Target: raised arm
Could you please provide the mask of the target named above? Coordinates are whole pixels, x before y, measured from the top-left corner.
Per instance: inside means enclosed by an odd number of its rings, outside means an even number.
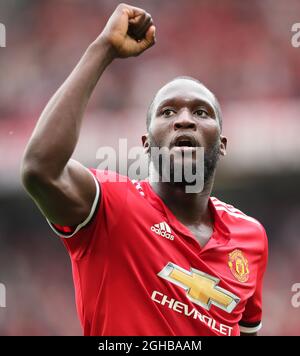
[[[105,68],[116,58],[122,58],[139,55],[155,43],[155,29],[150,15],[141,9],[124,4],[120,4],[111,16],[104,29],[97,39],[90,45],[73,71],[47,104],[39,119],[27,146],[22,160],[21,173],[24,186],[45,216],[52,222],[57,224],[72,226],[82,223],[88,216],[95,198],[96,186],[92,176],[85,167],[71,158],[79,137],[83,115],[90,97]]]

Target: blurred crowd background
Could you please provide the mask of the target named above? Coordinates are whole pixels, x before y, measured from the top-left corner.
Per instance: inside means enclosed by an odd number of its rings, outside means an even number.
[[[214,195],[255,217],[263,223],[269,236],[269,264],[265,279],[264,296],[264,310],[262,335],[300,335],[300,309],[292,306],[292,285],[300,281],[300,138],[300,49],[291,45],[291,26],[300,20],[300,0],[255,0],[251,1],[229,0],[154,0],[142,1],[136,0],[130,4],[144,8],[152,14],[157,28],[157,45],[140,57],[115,61],[105,72],[95,92],[87,110],[80,140],[74,156],[87,166],[97,167],[96,148],[106,145],[118,148],[118,138],[129,138],[129,147],[139,145],[141,136],[145,130],[146,109],[155,92],[167,81],[178,75],[190,75],[196,77],[213,90],[221,102],[224,118],[224,134],[229,137],[228,155],[220,164]],[[23,190],[20,182],[19,169],[22,153],[41,111],[51,96],[71,71],[87,47],[98,35],[118,2],[114,0],[7,0],[0,3],[0,23],[5,24],[7,33],[7,47],[0,50],[0,282],[6,285],[6,308],[0,308],[0,335],[81,335],[80,325],[77,319],[69,258],[62,244],[52,233],[38,210]]]

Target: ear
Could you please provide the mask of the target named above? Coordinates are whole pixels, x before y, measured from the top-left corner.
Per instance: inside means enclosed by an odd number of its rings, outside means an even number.
[[[148,154],[149,152],[150,145],[149,144],[148,138],[148,134],[144,134],[146,135],[143,135],[141,139],[142,139],[142,143],[144,148],[145,153]]]
[[[227,142],[227,138],[224,136],[220,135],[220,148],[219,146],[220,155],[225,156],[226,154]]]

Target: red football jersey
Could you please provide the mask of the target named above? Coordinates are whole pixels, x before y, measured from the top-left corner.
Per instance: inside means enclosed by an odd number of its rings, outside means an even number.
[[[202,249],[194,236],[173,214],[153,190],[147,181],[136,182],[122,176],[123,182],[110,182],[120,178],[116,173],[91,170],[97,186],[97,192],[90,216],[75,229],[51,225],[53,230],[60,235],[71,257],[78,313],[85,335],[153,335],[178,336],[239,335],[240,331],[247,332],[254,332],[260,329],[262,313],[262,283],[267,261],[267,240],[265,230],[259,222],[231,206],[224,203],[215,198],[210,198],[209,205],[214,217],[214,226],[213,235]],[[99,199],[99,183],[101,187],[101,199]]]

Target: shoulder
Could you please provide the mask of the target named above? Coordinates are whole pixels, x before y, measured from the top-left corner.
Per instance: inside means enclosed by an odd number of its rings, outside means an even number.
[[[124,196],[125,195],[127,196],[130,191],[136,195],[140,197],[141,196],[145,196],[142,184],[144,182],[131,179],[127,175],[122,175],[113,171],[105,170],[101,170],[89,168],[90,171],[96,179],[99,184],[103,196],[108,195],[116,196],[120,195]]]
[[[211,197],[211,201],[216,211],[224,223],[230,227],[234,227],[238,229],[242,229],[245,230],[251,234],[256,236],[257,238],[261,239],[264,244],[267,243],[267,237],[265,229],[261,222],[253,217],[246,214],[232,205],[224,202],[220,200],[215,197]]]
[[[124,175],[119,174],[113,171],[107,170],[100,170],[92,168],[89,168],[89,170],[96,178],[101,185],[107,183],[127,183],[130,181],[128,177]]]

